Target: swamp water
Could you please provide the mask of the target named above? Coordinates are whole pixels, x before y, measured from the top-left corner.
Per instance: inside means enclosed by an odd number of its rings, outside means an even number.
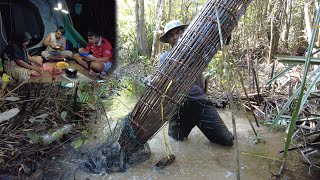
[[[88,143],[75,150],[71,150],[65,155],[47,163],[42,175],[46,179],[106,179],[130,179],[134,180],[147,179],[232,179],[236,179],[236,170],[235,145],[232,147],[225,147],[209,142],[197,127],[194,128],[187,139],[182,142],[176,141],[170,138],[167,134],[167,125],[154,136],[149,142],[151,153],[151,157],[143,162],[130,167],[124,172],[92,174],[85,172],[79,165],[84,163],[83,157],[86,152],[88,153],[92,147],[104,141],[106,133],[110,132],[110,128],[106,120],[96,125],[98,129],[93,139]],[[247,120],[247,116],[243,112],[236,115],[237,130],[240,155],[240,179],[270,179],[273,174],[278,174],[281,162],[270,158],[280,159],[283,155],[278,152],[284,149],[284,136],[282,132],[268,132],[266,127],[262,125],[260,128],[256,128],[264,140],[258,144],[254,144],[255,137]],[[107,116],[110,123],[111,129],[115,126],[115,121],[120,118],[128,114],[135,104],[138,99],[129,92],[122,92],[120,95],[106,101],[106,106],[108,107]],[[294,156],[285,167],[284,174],[287,179],[318,179],[320,173],[311,168],[311,176],[308,174],[309,170],[307,165],[303,164],[300,160],[301,158],[297,152],[290,152],[288,156]],[[175,162],[161,169],[154,167],[156,163],[167,155],[168,151],[166,149],[165,142],[168,143],[171,153],[176,156]],[[231,112],[226,110],[217,110],[229,129],[232,133]],[[272,179],[276,179],[275,175]]]

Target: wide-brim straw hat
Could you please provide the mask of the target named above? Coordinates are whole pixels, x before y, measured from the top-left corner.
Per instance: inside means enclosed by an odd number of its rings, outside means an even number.
[[[168,43],[167,33],[171,30],[175,28],[180,28],[184,29],[189,25],[186,25],[182,24],[182,22],[178,20],[173,20],[171,21],[170,21],[166,24],[164,28],[164,32],[162,36],[159,39],[161,42]]]

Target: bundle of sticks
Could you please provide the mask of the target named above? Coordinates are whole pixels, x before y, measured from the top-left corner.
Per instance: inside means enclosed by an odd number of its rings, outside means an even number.
[[[149,86],[145,88],[143,93],[129,118],[130,132],[124,130],[119,139],[120,146],[126,152],[135,151],[136,147],[147,142],[163,125],[165,121],[170,119],[174,114],[179,106],[183,101],[199,75],[201,74],[209,62],[221,47],[218,21],[220,22],[221,32],[224,42],[229,38],[240,17],[244,14],[246,9],[252,0],[208,0],[194,20],[189,25],[178,44],[172,49],[162,65],[156,73]]]

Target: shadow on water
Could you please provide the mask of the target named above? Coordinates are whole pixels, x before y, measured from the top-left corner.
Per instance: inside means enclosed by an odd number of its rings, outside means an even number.
[[[119,128],[119,120],[129,113],[136,103],[139,95],[142,91],[143,87],[139,82],[128,79],[124,80],[113,84],[113,88],[116,89],[104,102],[107,108],[107,118],[103,119],[100,123],[96,125],[97,130],[95,134],[88,143],[82,146],[78,149],[67,148],[68,153],[60,158],[47,162],[44,171],[46,174],[44,179],[56,178],[71,179],[235,179],[236,162],[235,159],[235,147],[224,147],[210,142],[201,132],[198,128],[194,128],[187,139],[182,142],[176,141],[167,136],[167,125],[148,142],[151,150],[151,155],[147,160],[129,167],[124,172],[108,173],[110,171],[92,173],[88,173],[84,167],[88,160],[89,156],[96,158],[96,162],[92,162],[90,166],[94,165],[100,168],[104,166],[112,169],[108,170],[122,171],[113,168],[103,154],[119,155],[118,149],[114,148]],[[236,115],[237,128],[240,156],[240,167],[241,179],[268,179],[272,177],[272,173],[277,174],[280,167],[280,162],[270,158],[278,159],[283,156],[278,152],[284,149],[284,137],[282,132],[270,133],[267,131],[267,127],[263,126],[256,129],[266,141],[256,144],[254,143],[255,137],[246,118],[248,117],[242,112]],[[298,153],[291,152],[292,159],[289,159],[289,162],[284,171],[285,176],[289,179],[312,179],[319,176],[319,171],[312,170],[312,176],[308,175],[309,170],[307,166],[302,163]],[[165,142],[168,144],[172,154],[176,155],[176,161],[172,164],[162,169],[154,167],[156,163],[169,153],[166,149]],[[227,110],[219,110],[219,113],[229,129],[232,130],[231,113]],[[107,144],[101,142],[113,142],[113,144]],[[95,164],[102,161],[105,164]],[[109,121],[110,125],[108,125],[107,120]]]

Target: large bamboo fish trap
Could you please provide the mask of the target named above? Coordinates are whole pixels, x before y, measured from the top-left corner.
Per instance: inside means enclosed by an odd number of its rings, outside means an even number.
[[[195,82],[197,77],[201,74],[209,62],[221,47],[219,32],[218,21],[220,22],[223,40],[224,41],[231,36],[232,31],[252,0],[209,0],[204,5],[200,12],[187,28],[180,41],[171,51],[160,68],[154,76],[150,85],[146,87],[134,109],[129,117],[129,128],[124,129],[119,139],[120,146],[125,152],[129,153],[136,150],[141,144],[145,144],[163,125],[163,124],[173,116]],[[216,17],[219,13],[219,19]]]

